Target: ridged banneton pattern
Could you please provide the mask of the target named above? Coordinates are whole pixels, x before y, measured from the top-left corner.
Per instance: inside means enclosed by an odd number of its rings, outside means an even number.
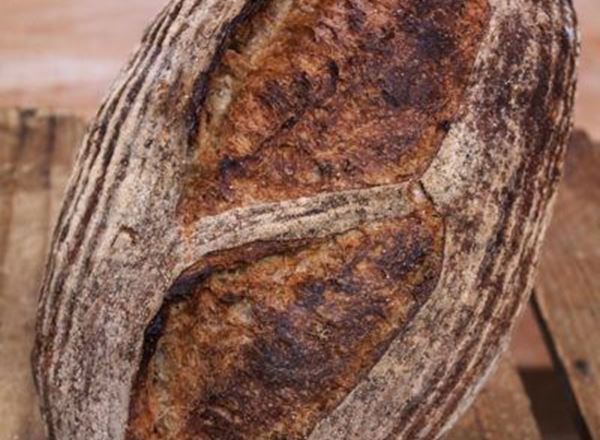
[[[173,0],[148,28],[138,49],[114,85],[81,145],[54,235],[40,297],[33,369],[49,439],[390,439],[439,438],[472,400],[506,345],[515,318],[529,297],[539,250],[559,181],[572,112],[578,42],[574,11],[569,0],[323,0]]]

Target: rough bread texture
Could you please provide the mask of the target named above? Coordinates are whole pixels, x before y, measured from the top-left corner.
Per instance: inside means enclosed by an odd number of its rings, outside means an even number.
[[[146,32],[142,44],[114,86],[80,148],[53,241],[40,301],[33,365],[49,439],[405,439],[439,437],[470,402],[506,344],[514,318],[528,298],[537,257],[560,176],[566,138],[570,129],[578,42],[573,9],[567,0],[377,0],[270,1],[178,0],[168,5]]]

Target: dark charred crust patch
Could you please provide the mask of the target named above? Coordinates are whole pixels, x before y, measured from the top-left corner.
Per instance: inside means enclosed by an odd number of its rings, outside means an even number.
[[[306,196],[314,193],[395,183],[418,177],[430,163],[448,130],[448,122],[454,118],[467,85],[479,43],[488,21],[488,6],[485,0],[426,1],[406,4],[400,1],[373,4],[348,0],[311,1],[302,8],[292,5],[289,10],[279,2],[269,2],[249,19],[238,21],[235,28],[229,26],[218,58],[207,77],[200,78],[197,88],[199,99],[192,99],[187,115],[192,126],[190,144],[196,148],[198,159],[188,177],[180,206],[181,216],[186,223],[236,206]],[[236,165],[235,173],[223,172],[223,160]]]
[[[283,242],[260,242],[208,255],[182,275],[170,291],[165,303],[146,333],[144,357],[137,379],[130,411],[129,438],[160,439],[169,433],[179,439],[237,438],[241,439],[304,438],[323,414],[333,409],[375,364],[390,342],[409,321],[434,289],[441,269],[443,246],[443,224],[427,201],[411,216],[379,221],[338,235],[320,239]]]

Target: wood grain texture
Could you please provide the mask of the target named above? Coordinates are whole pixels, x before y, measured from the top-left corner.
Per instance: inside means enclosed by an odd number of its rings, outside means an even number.
[[[600,247],[600,177],[598,170],[600,163],[600,145],[591,141],[583,132],[575,132],[569,147],[566,164],[564,184],[559,192],[558,203],[561,208],[557,210],[549,230],[549,236],[541,260],[541,271],[535,294],[535,299],[561,365],[566,374],[580,412],[592,438],[600,438],[600,328],[599,324],[600,313]]]
[[[142,45],[114,86],[81,147],[56,230],[40,303],[34,364],[49,438],[123,439],[127,426],[133,385],[141,363],[145,336],[170,291],[185,279],[185,274],[207,255],[264,242],[324,239],[371,223],[401,217],[418,210],[419,201],[429,201],[444,222],[443,266],[438,283],[416,315],[397,331],[359,383],[302,431],[311,439],[437,438],[458,416],[471,399],[505,345],[515,316],[528,297],[538,251],[559,177],[572,106],[577,33],[570,4],[560,1],[542,2],[495,0],[487,6],[475,1],[405,6],[401,30],[416,30],[400,38],[410,50],[426,50],[415,61],[423,64],[437,50],[441,62],[473,37],[466,35],[411,25],[415,23],[445,25],[464,14],[484,24],[481,45],[471,64],[458,74],[459,84],[467,85],[456,113],[431,130],[441,139],[438,151],[427,168],[390,182],[374,182],[380,186],[328,187],[322,192],[289,199],[242,199],[218,212],[188,217],[180,209],[186,183],[204,145],[196,136],[211,77],[237,24],[249,22],[260,6],[257,2],[173,1],[147,30]],[[416,115],[440,85],[436,72],[446,69],[445,61],[427,66],[418,78],[429,77],[427,87],[404,82],[402,75],[392,80],[402,94],[386,100],[388,85],[382,77],[380,93],[370,97],[401,112],[406,104]],[[383,20],[368,24],[366,28],[389,21],[390,6],[382,1]],[[392,38],[385,32],[372,33],[373,44]],[[394,63],[383,51],[379,56],[384,68]],[[377,44],[363,46],[360,50],[378,50]],[[413,135],[427,137],[425,129]],[[226,415],[234,407],[220,408]]]
[[[44,438],[36,395],[30,372],[30,354],[33,342],[35,313],[45,256],[49,243],[51,227],[61,203],[63,190],[69,173],[73,152],[82,135],[83,123],[76,118],[33,111],[0,111],[0,342],[0,438],[11,439],[38,440]]]
[[[450,431],[444,439],[448,440],[540,440],[541,436],[531,409],[529,399],[524,389],[517,371],[513,365],[510,357],[507,356],[500,361],[496,371],[492,375],[490,379],[483,387],[473,404],[465,414]]]

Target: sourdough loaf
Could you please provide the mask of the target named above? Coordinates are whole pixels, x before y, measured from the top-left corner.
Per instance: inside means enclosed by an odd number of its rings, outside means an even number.
[[[155,20],[98,113],[79,151],[55,233],[41,294],[33,366],[50,439],[349,439],[434,438],[440,436],[470,401],[504,347],[515,317],[528,298],[536,260],[559,178],[571,118],[577,45],[573,10],[568,0],[321,0],[173,0]]]

